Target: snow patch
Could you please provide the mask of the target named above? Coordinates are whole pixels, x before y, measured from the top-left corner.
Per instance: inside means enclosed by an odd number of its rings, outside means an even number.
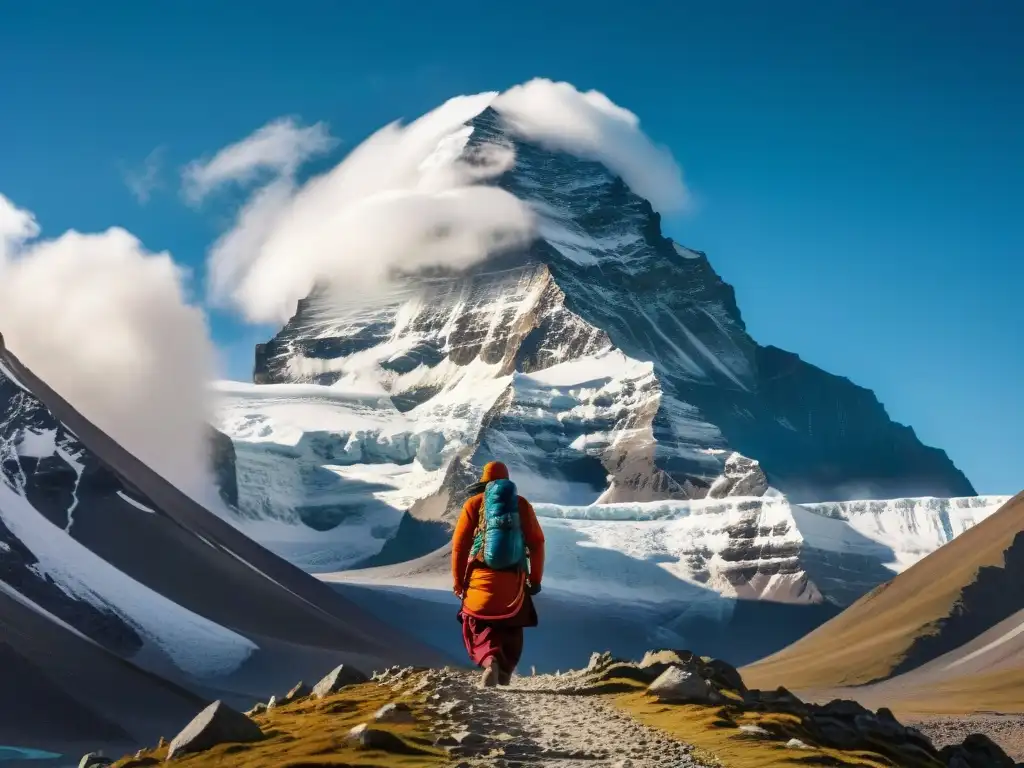
[[[52,524],[6,484],[0,483],[0,516],[7,527],[37,558],[36,570],[50,578],[69,595],[116,614],[164,652],[183,671],[200,679],[228,674],[238,668],[258,648],[251,641],[184,608],[121,572]]]
[[[117,496],[130,505],[144,512],[151,514],[156,514],[154,510],[143,504],[133,499],[123,492],[118,490]]]
[[[20,456],[40,459],[53,456],[56,451],[56,429],[43,430],[38,432],[31,429],[26,429],[21,432],[20,440],[16,443],[16,453]]]

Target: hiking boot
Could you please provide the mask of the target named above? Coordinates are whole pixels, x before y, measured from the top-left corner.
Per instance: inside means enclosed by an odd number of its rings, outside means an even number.
[[[498,685],[501,673],[499,666],[491,660],[488,660],[479,682],[479,687],[484,688]]]

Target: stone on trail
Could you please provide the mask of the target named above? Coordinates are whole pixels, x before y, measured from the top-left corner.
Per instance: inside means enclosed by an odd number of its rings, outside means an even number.
[[[268,708],[266,703],[258,702],[249,710],[246,713],[247,716],[252,716],[265,713]]]
[[[711,689],[708,683],[698,674],[674,666],[668,668],[653,682],[648,687],[647,692],[662,701],[673,703],[698,703],[707,704],[711,702]]]
[[[171,742],[168,754],[169,760],[180,754],[201,752],[223,743],[243,743],[261,740],[264,735],[259,726],[245,715],[230,708],[220,701],[215,701],[196,716]]]
[[[348,686],[368,682],[367,676],[358,670],[342,663],[330,672],[314,686],[312,693],[318,699],[322,699],[327,696],[335,693]]]

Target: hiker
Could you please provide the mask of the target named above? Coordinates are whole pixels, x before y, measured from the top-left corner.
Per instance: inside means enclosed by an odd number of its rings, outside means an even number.
[[[505,464],[491,461],[484,468],[480,482],[470,488],[471,497],[464,504],[453,536],[452,571],[455,593],[462,602],[458,617],[462,625],[464,643],[471,660],[484,669],[481,686],[508,685],[523,652],[523,628],[537,626],[538,620],[532,597],[540,592],[544,561],[544,536],[530,502],[518,495]]]

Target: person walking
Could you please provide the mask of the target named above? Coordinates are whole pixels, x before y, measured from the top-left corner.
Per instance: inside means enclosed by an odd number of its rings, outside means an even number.
[[[484,466],[480,482],[470,489],[472,495],[464,504],[453,536],[452,557],[453,591],[461,601],[458,619],[462,625],[463,639],[470,660],[484,670],[480,686],[508,685],[523,653],[524,628],[538,626],[538,616],[532,598],[541,591],[544,563],[544,535],[531,504],[518,493],[505,464],[495,461]]]

